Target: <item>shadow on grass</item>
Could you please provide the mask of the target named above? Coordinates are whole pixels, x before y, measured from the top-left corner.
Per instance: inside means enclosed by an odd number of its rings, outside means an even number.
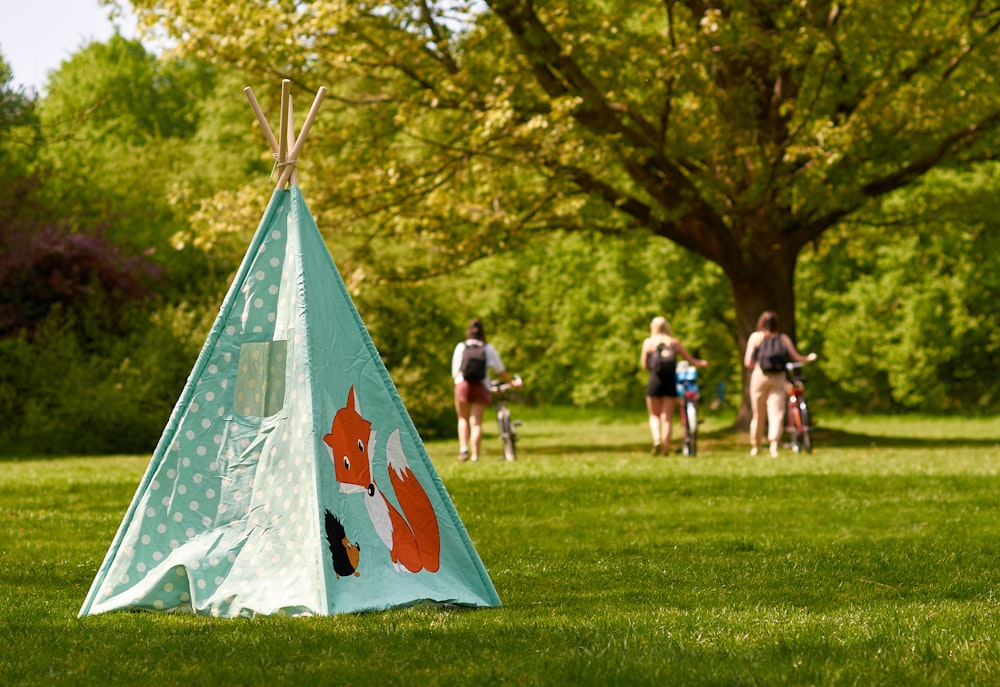
[[[1000,436],[992,438],[932,437],[916,437],[877,435],[850,432],[836,429],[818,429],[813,434],[815,446],[823,445],[841,448],[879,447],[892,448],[929,448],[927,449],[954,447],[970,448],[981,447],[992,447],[1000,445]]]
[[[988,448],[1000,446],[1000,436],[994,438],[986,437],[969,438],[955,437],[918,437],[868,434],[831,428],[816,428],[812,434],[813,446],[818,450],[825,448],[896,448],[901,449]],[[633,442],[623,443],[610,443],[606,445],[561,443],[556,445],[530,446],[530,454],[551,455],[576,452],[599,453],[619,453],[623,452],[650,453],[650,442],[642,438]],[[726,427],[708,432],[701,432],[698,436],[698,451],[700,455],[707,455],[714,451],[744,451],[748,445],[747,432]],[[671,445],[671,454],[680,455],[681,438],[677,435]],[[782,442],[788,441],[785,435]]]

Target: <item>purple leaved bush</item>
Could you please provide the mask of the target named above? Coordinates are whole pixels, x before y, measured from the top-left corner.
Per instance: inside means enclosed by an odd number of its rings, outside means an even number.
[[[129,255],[118,245],[107,240],[100,231],[74,233],[54,224],[34,225],[30,222],[10,222],[0,228],[0,339],[25,330],[29,335],[57,303],[67,312],[79,314],[92,313],[94,304],[100,302],[103,318],[111,323],[126,305],[151,297],[162,278],[162,267],[144,255]]]

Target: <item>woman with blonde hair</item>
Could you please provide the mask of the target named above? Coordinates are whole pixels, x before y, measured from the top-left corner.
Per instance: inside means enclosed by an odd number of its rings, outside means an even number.
[[[649,372],[646,397],[649,425],[653,440],[652,454],[669,454],[674,409],[677,397],[676,369],[677,357],[682,357],[695,367],[707,368],[707,361],[693,357],[684,347],[680,340],[673,336],[669,322],[664,317],[658,316],[652,319],[650,326],[650,336],[643,341],[640,354],[640,366]]]

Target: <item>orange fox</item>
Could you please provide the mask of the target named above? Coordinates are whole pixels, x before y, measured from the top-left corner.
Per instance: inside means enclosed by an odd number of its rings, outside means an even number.
[[[413,573],[424,569],[433,573],[439,569],[440,547],[440,535],[436,515],[424,490],[410,468],[402,449],[398,429],[392,432],[386,444],[386,454],[391,487],[403,513],[399,512],[385,496],[374,481],[371,467],[375,444],[375,433],[371,428],[371,423],[361,415],[354,388],[350,388],[345,406],[335,413],[330,432],[323,439],[330,450],[341,492],[347,494],[364,492],[366,509],[377,534],[389,551],[395,569],[400,571],[400,566]]]

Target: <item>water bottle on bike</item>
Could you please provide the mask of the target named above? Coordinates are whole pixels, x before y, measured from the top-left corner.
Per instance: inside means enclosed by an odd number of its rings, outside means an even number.
[[[682,453],[687,456],[695,457],[697,453],[697,433],[699,420],[698,415],[697,404],[700,398],[700,388],[697,381],[697,369],[683,360],[677,363],[676,373],[677,393],[680,404],[680,412],[683,434]]]

